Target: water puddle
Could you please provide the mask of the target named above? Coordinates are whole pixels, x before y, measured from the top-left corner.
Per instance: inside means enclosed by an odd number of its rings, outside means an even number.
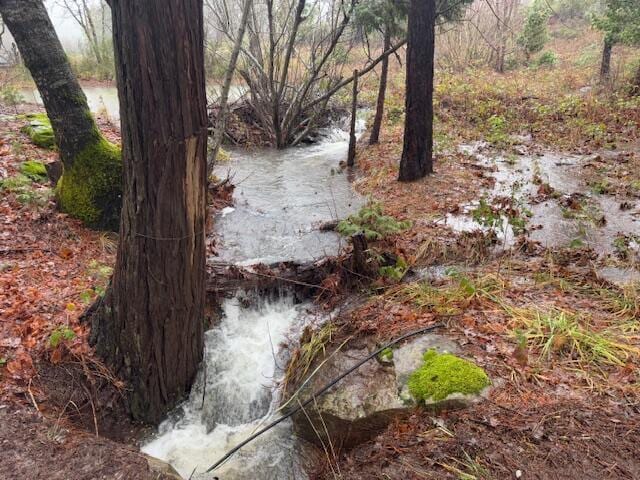
[[[499,219],[483,213],[483,203],[476,202],[463,206],[461,213],[448,215],[444,221],[455,231],[494,230],[503,249],[513,246],[518,228],[524,226],[527,230],[527,238],[549,248],[562,247],[590,247],[601,256],[616,254],[616,238],[635,238],[639,232],[640,210],[633,200],[596,193],[588,187],[584,172],[588,157],[548,153],[538,156],[512,156],[488,155],[484,153],[484,144],[463,145],[460,151],[475,158],[480,165],[486,168],[495,181],[494,188],[486,193],[486,204],[491,206],[500,205],[509,206],[494,212]],[[520,213],[521,220],[512,220],[508,212],[514,209]],[[631,204],[631,208],[620,208],[623,203]]]

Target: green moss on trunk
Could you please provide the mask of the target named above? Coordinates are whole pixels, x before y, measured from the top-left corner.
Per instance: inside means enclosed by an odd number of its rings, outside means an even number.
[[[87,225],[94,228],[114,230],[118,229],[122,197],[122,163],[120,149],[99,135],[98,140],[88,145],[75,157],[71,169],[65,166],[63,174],[56,187],[56,196],[61,210],[76,218],[80,219]]]
[[[26,115],[28,122],[21,130],[22,132],[27,134],[35,145],[45,148],[53,148],[55,145],[55,136],[50,122],[46,114],[42,113],[37,113],[35,114],[30,114]]]

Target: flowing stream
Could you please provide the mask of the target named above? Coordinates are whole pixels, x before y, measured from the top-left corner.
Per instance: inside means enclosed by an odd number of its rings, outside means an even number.
[[[203,479],[306,479],[290,423],[284,422],[242,449],[220,468],[210,474],[202,473],[234,446],[272,419],[277,418],[278,387],[289,353],[286,345],[295,342],[304,326],[320,320],[308,304],[295,304],[293,297],[285,292],[269,297],[260,297],[254,292],[238,292],[234,297],[222,301],[223,314],[219,324],[205,334],[205,358],[189,398],[160,425],[157,432],[142,448],[143,452],[171,463],[182,476]],[[235,185],[234,206],[223,210],[216,218],[218,256],[209,260],[245,265],[282,260],[308,260],[336,253],[341,244],[336,233],[320,232],[316,224],[354,213],[364,201],[353,192],[347,175],[336,171],[347,150],[347,135],[338,129],[326,132],[325,140],[319,144],[282,150],[232,150],[230,162],[217,166],[217,176],[232,175]]]

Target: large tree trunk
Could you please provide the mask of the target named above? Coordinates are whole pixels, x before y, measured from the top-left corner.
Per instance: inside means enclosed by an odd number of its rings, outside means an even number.
[[[205,208],[207,123],[204,66],[203,22],[202,0],[111,0],[123,143],[124,194],[118,254],[111,286],[102,304],[92,319],[92,339],[98,352],[130,386],[129,407],[133,418],[155,423],[188,392],[203,354],[205,282]]]
[[[399,181],[413,181],[433,172],[433,97],[434,75],[435,26],[436,12],[435,0],[411,0],[408,24],[408,41],[406,65],[406,89],[404,142],[399,174]]]
[[[0,13],[14,38],[26,65],[36,83],[52,126],[65,171],[56,188],[57,199],[62,210],[82,220],[88,225],[99,228],[117,229],[121,202],[122,167],[119,150],[102,137],[91,115],[85,95],[73,73],[45,8],[41,0],[0,0]]]
[[[611,55],[612,55],[613,43],[609,37],[605,36],[602,55],[600,71],[600,78],[601,82],[607,81],[610,77]]]
[[[369,141],[369,145],[377,144],[379,142],[379,138],[384,112],[384,105],[386,94],[389,63],[389,57],[387,56],[382,60],[382,64],[377,99],[375,115],[371,130]],[[384,52],[388,51],[391,47],[391,30],[388,24],[385,28],[384,36],[383,51]]]

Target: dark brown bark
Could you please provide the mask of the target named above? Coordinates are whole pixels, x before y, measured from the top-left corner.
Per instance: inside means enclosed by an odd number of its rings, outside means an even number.
[[[389,57],[387,56],[382,61],[381,71],[376,106],[376,110],[369,140],[370,145],[376,144],[379,142],[379,138],[384,112],[384,105],[386,94],[389,63]],[[389,26],[386,26],[384,35],[383,52],[388,51],[391,47],[391,35]]]
[[[98,352],[130,386],[129,405],[133,418],[155,423],[188,392],[203,353],[205,278],[205,208],[207,124],[204,67],[203,22],[202,2],[197,0],[148,0],[144,2],[112,0],[113,27],[122,129],[124,173],[124,195],[118,254],[112,283],[101,307],[92,319],[92,338]]]
[[[604,82],[609,79],[610,75],[611,58],[613,46],[613,42],[607,35],[604,41],[602,57],[601,61],[600,74],[600,80]]]
[[[631,94],[636,96],[640,95],[640,66],[639,64],[636,68],[634,75],[632,79],[631,90]]]
[[[411,0],[408,24],[408,41],[406,65],[406,86],[404,142],[399,174],[399,181],[415,181],[433,172],[433,103],[435,28],[436,11],[435,0]]]
[[[91,226],[103,228],[117,229],[120,208],[121,186],[121,170],[119,154],[112,155],[113,149],[96,159],[94,155],[85,155],[90,148],[92,152],[102,150],[104,141],[91,115],[86,98],[72,70],[44,6],[42,0],[0,0],[0,14],[11,32],[40,93],[53,129],[66,177],[59,187],[58,198],[63,210],[81,219]]]
[[[354,74],[351,111],[350,132],[350,137],[348,150],[347,165],[349,167],[353,167],[355,163],[356,151],[356,134],[357,106],[358,84],[358,70],[354,70]]]

